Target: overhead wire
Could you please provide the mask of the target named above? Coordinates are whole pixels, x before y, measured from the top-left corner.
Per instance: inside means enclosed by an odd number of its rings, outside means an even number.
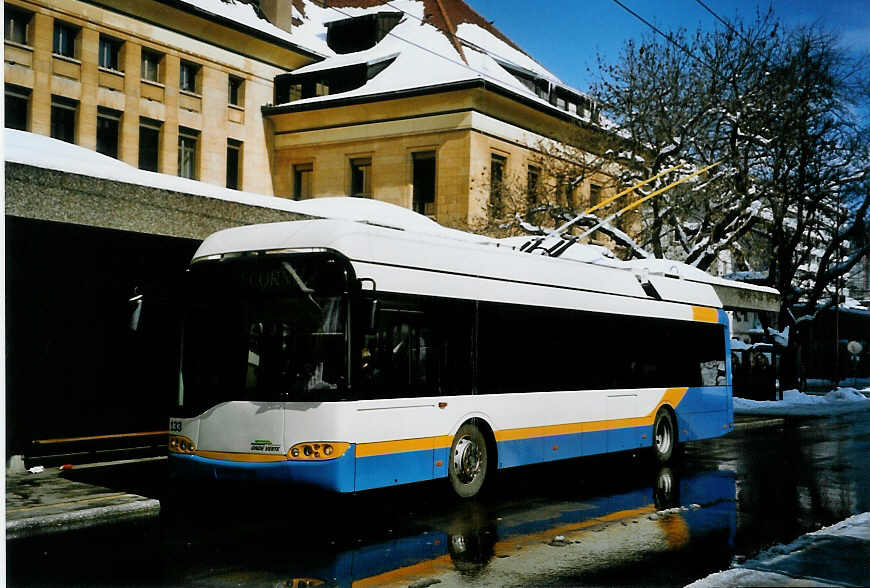
[[[751,45],[753,44],[741,33],[736,29],[726,20],[721,17],[702,0],[696,0],[696,2],[733,33]]]

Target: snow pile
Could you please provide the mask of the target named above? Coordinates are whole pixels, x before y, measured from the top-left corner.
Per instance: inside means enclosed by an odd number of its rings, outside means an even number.
[[[833,414],[870,409],[870,388],[859,390],[854,388],[842,387],[823,395],[809,395],[796,390],[788,390],[783,393],[783,401],[757,401],[734,397],[733,402],[735,415],[775,415],[779,416],[790,415],[817,415]]]
[[[858,538],[868,538],[868,530],[870,530],[870,512],[866,512],[854,515],[840,522],[811,533],[808,535],[821,535],[848,536]]]

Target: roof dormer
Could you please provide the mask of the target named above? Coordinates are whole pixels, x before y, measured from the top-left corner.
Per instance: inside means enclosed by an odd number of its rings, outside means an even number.
[[[326,23],[327,31],[327,45],[338,54],[345,54],[366,50],[372,48],[378,43],[401,21],[403,14],[399,12],[379,12],[377,13],[343,19]]]

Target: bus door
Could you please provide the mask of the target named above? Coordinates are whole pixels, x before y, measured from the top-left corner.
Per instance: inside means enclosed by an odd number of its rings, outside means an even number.
[[[363,454],[357,463],[357,489],[423,480],[447,475],[443,457],[439,467],[435,449],[455,423],[460,404],[447,402],[448,397],[471,393],[471,338],[473,307],[466,302],[391,296],[382,297],[375,324],[364,333],[361,343],[358,388],[361,397],[373,401],[365,404],[364,427],[372,441],[391,442],[378,446],[392,451],[379,460],[367,459],[365,443],[358,449]]]

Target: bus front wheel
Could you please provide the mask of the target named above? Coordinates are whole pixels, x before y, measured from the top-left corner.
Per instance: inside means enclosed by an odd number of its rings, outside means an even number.
[[[676,435],[677,431],[672,413],[668,410],[663,408],[658,411],[655,419],[653,429],[653,450],[657,461],[661,463],[668,462],[673,455],[677,439]]]
[[[463,498],[469,498],[475,496],[481,489],[487,474],[488,460],[486,439],[478,427],[471,423],[465,423],[458,430],[452,443],[448,471],[450,482],[457,495]]]

